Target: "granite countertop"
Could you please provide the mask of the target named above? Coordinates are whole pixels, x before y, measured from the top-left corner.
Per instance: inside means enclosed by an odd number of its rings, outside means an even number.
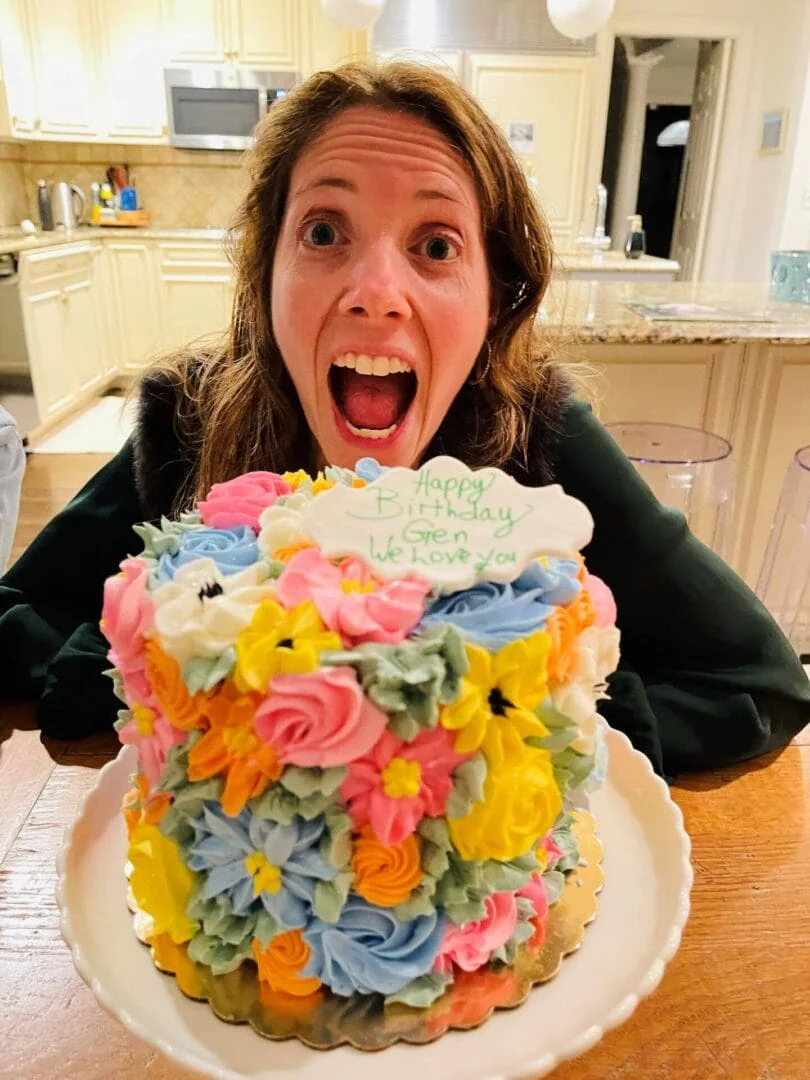
[[[537,319],[549,335],[558,341],[568,338],[571,344],[728,344],[763,341],[796,345],[810,345],[810,305],[771,300],[768,284],[668,281],[654,282],[568,281],[557,279],[552,282]],[[731,305],[739,315],[738,321],[651,321],[627,307],[627,303],[669,303],[707,305]],[[754,322],[750,317],[757,313],[767,313],[773,322]]]
[[[618,270],[623,273],[677,273],[681,266],[677,261],[645,254],[636,259],[628,259],[622,251],[610,250],[604,253],[603,262],[594,262],[589,251],[555,252],[554,259],[555,268],[563,272],[579,272],[593,270],[603,274]]]

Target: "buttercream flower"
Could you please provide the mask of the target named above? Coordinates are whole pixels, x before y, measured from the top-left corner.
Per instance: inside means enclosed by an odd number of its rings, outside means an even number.
[[[219,692],[209,698],[206,713],[211,728],[190,749],[188,755],[188,778],[193,782],[224,774],[225,784],[222,796],[222,808],[226,815],[233,817],[241,813],[247,801],[262,794],[270,782],[281,776],[282,766],[273,746],[258,737],[254,728],[254,718],[260,697],[254,694],[241,695],[231,683],[225,683]]]
[[[322,984],[320,979],[314,977],[306,978],[302,977],[301,972],[311,958],[311,949],[303,939],[300,929],[294,929],[276,935],[265,949],[256,938],[252,943],[252,953],[258,967],[258,975],[261,982],[267,984],[272,990],[298,997],[307,997],[317,992]]]
[[[282,929],[300,928],[306,925],[311,915],[315,889],[318,881],[332,881],[338,873],[320,853],[319,848],[325,829],[323,817],[306,822],[297,815],[289,826],[261,819],[246,809],[233,819],[214,803],[205,801],[201,815],[191,821],[196,835],[188,856],[189,868],[205,874],[203,890],[205,898],[226,894],[236,915],[256,914],[263,906]]]
[[[224,575],[211,558],[198,559],[178,569],[172,580],[158,587],[152,595],[156,606],[155,624],[162,646],[181,666],[194,656],[216,658],[232,645],[242,630],[249,625],[258,606],[271,592],[266,564],[260,561],[238,573]]]
[[[122,808],[127,828],[128,840],[132,838],[133,832],[137,825],[144,823],[152,825],[158,825],[171,805],[172,795],[168,792],[150,792],[149,782],[143,773],[137,773],[133,779],[134,786],[125,796],[122,802]]]
[[[131,706],[132,718],[118,731],[120,742],[125,745],[137,746],[139,766],[152,787],[157,786],[167,753],[174,745],[185,740],[185,733],[177,729],[157,710],[141,703],[134,702]]]
[[[557,607],[547,621],[546,628],[551,640],[548,658],[548,672],[550,684],[564,684],[568,679],[574,663],[574,653],[579,635],[595,622],[596,612],[588,592],[583,588],[575,599],[567,605]]]
[[[564,684],[552,686],[550,692],[554,706],[558,711],[571,719],[579,726],[586,726],[596,710],[596,702],[605,695],[606,679],[618,666],[620,633],[615,627],[605,629],[589,626],[577,638],[572,651],[568,680]]]
[[[247,524],[230,528],[209,528],[189,529],[178,537],[178,549],[173,553],[166,552],[159,557],[156,576],[161,583],[172,580],[177,569],[201,557],[211,557],[223,574],[237,573],[256,562],[260,556],[254,532]]]
[[[372,482],[388,471],[388,467],[382,465],[375,459],[371,457],[364,457],[357,460],[354,471],[358,477],[368,483]]]
[[[292,495],[285,497],[262,513],[259,520],[260,528],[257,540],[259,549],[269,558],[277,558],[277,552],[284,550],[313,544],[313,540],[304,527],[303,522],[303,512],[312,500],[311,493],[304,491],[297,491]]]
[[[533,873],[529,882],[521,889],[517,891],[517,896],[526,898],[531,902],[535,913],[534,918],[541,922],[546,919],[549,908],[548,893],[540,871]]]
[[[509,583],[483,581],[465,590],[438,597],[427,611],[422,621],[424,625],[440,622],[449,622],[458,627],[467,641],[492,651],[496,651],[514,640],[525,637],[542,628],[561,596],[569,603],[581,589],[575,575],[574,561],[548,559],[548,567],[537,561],[532,562],[517,579]]]
[[[357,829],[370,824],[377,838],[384,844],[399,844],[412,834],[423,816],[438,817],[444,813],[446,801],[453,787],[453,769],[466,758],[454,750],[452,736],[442,728],[420,732],[409,744],[404,742],[387,730],[368,755],[351,763],[348,774],[340,789]]]
[[[150,638],[146,644],[146,663],[145,670],[154,700],[171,724],[182,731],[209,727],[205,711],[210,695],[199,692],[192,695],[188,692],[180,667],[175,659],[163,650],[156,638]]]
[[[446,729],[458,732],[454,746],[459,753],[473,752],[483,746],[488,756],[491,744],[505,731],[515,731],[521,738],[546,736],[549,732],[533,711],[548,694],[546,663],[550,637],[543,631],[538,631],[527,638],[514,641],[494,655],[474,645],[465,646],[470,670],[462,680],[460,696],[441,711],[440,722]]]
[[[404,578],[381,582],[375,578],[361,559],[346,558],[337,566],[326,559],[315,548],[305,550],[294,556],[277,582],[277,596],[288,608],[312,599],[327,626],[338,633],[349,648],[364,642],[400,643],[421,619],[430,584],[417,578]]]
[[[354,840],[351,864],[355,874],[353,890],[370,903],[383,907],[393,907],[408,900],[412,892],[421,882],[424,876],[420,862],[421,854],[418,838],[413,834],[399,844],[384,844],[379,841],[371,828],[367,825]]]
[[[487,915],[479,920],[469,922],[459,927],[449,923],[440,947],[434,967],[441,974],[450,974],[455,965],[468,972],[476,970],[488,962],[493,952],[505,944],[512,937],[517,921],[517,907],[514,892],[492,894],[483,900]]]
[[[387,716],[364,695],[352,669],[327,667],[305,675],[290,674],[275,676],[270,682],[268,695],[257,709],[254,726],[259,737],[273,746],[281,763],[299,766],[327,768],[346,764],[368,753],[386,728]]]
[[[264,693],[273,677],[279,674],[299,674],[314,671],[319,665],[321,651],[340,649],[342,644],[337,634],[326,630],[313,603],[308,601],[288,611],[273,599],[267,599],[256,609],[250,624],[237,638],[235,681],[241,690],[251,689]]]
[[[505,730],[499,744],[493,743],[484,788],[484,800],[474,803],[468,815],[448,821],[451,840],[462,858],[469,861],[492,859],[506,862],[532,851],[537,836],[550,831],[562,807],[562,798],[554,776],[551,754],[548,750],[532,747],[523,742],[515,730]]]
[[[400,922],[390,910],[374,907],[358,896],[350,895],[336,924],[325,923],[316,917],[304,928],[303,937],[312,949],[312,956],[303,974],[320,978],[335,994],[349,997],[353,992],[395,994],[410,982],[431,970],[445,931],[446,920],[435,913]]]
[[[127,558],[121,562],[119,574],[107,578],[104,585],[102,614],[100,626],[111,646],[108,654],[110,661],[121,673],[127,700],[145,702],[148,698],[148,689],[144,675],[144,652],[146,637],[151,632],[155,618],[155,604],[148,592],[150,565],[142,558]]]
[[[254,471],[240,476],[226,482],[214,484],[206,499],[199,502],[198,507],[203,523],[217,529],[228,529],[241,525],[249,526],[255,533],[259,531],[259,518],[263,511],[274,503],[279,496],[290,494],[293,488],[276,473],[262,471]]]
[[[589,595],[593,605],[595,614],[595,625],[602,630],[615,625],[617,616],[617,608],[611,589],[602,579],[588,572],[585,576],[584,583],[584,588]]]
[[[133,866],[130,883],[137,905],[153,919],[153,935],[168,934],[173,942],[178,944],[191,940],[198,928],[198,923],[189,917],[186,910],[195,884],[195,877],[181,859],[176,843],[162,834],[156,825],[143,822],[133,830],[128,849],[128,858]]]

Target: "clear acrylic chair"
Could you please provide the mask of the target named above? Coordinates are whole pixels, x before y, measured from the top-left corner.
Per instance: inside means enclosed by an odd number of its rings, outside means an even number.
[[[18,517],[21,486],[26,463],[24,449],[13,417],[0,405],[0,576],[5,571],[13,543]]]
[[[732,536],[736,469],[731,443],[723,437],[702,429],[680,425],[646,422],[616,422],[605,426],[645,480],[661,503],[681,511],[685,516],[692,531],[721,557],[728,558]]]
[[[805,663],[810,663],[810,444],[800,449],[795,453],[785,476],[756,588],[757,594],[776,619],[784,632]]]

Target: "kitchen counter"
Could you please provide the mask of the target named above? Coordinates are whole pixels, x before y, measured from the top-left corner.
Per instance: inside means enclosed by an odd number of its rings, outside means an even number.
[[[618,273],[636,276],[662,275],[671,278],[679,271],[680,265],[677,261],[644,254],[636,259],[628,259],[622,251],[610,250],[604,253],[602,262],[594,262],[591,253],[585,249],[573,252],[555,252],[554,259],[555,272],[560,273],[581,275],[588,274],[606,276]]]
[[[190,229],[114,226],[92,226],[84,225],[72,230],[57,229],[51,232],[27,236],[19,228],[9,227],[0,227],[0,254],[9,253],[16,253],[80,241],[113,239],[202,240],[224,240],[227,230],[210,228]]]
[[[554,279],[538,317],[550,335],[580,344],[725,344],[765,342],[773,344],[810,345],[810,305],[771,300],[767,284],[692,282],[660,282],[563,281]],[[626,306],[632,303],[675,303],[705,305],[732,305],[739,314],[739,321],[649,321]],[[750,319],[756,313],[767,313],[773,322],[758,322]]]

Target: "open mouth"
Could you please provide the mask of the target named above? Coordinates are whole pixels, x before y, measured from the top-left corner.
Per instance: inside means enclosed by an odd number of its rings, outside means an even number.
[[[337,408],[351,433],[360,438],[380,440],[393,436],[404,419],[416,394],[417,378],[407,361],[394,357],[346,352],[337,357],[331,365],[328,378],[330,391]]]

